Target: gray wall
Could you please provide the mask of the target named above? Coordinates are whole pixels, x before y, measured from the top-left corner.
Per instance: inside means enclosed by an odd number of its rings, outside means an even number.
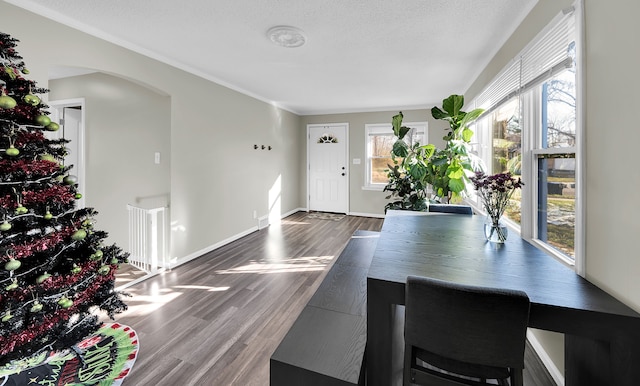
[[[128,241],[128,218],[126,203],[148,208],[168,205],[170,193],[170,116],[170,98],[132,82],[106,74],[97,73],[50,81],[49,100],[85,98],[85,118],[86,190],[84,194],[87,206],[99,209],[96,228],[109,231],[109,242],[114,242],[126,249]],[[154,164],[154,152],[161,152],[161,164]]]
[[[300,208],[299,174],[302,162],[299,158],[300,136],[300,118],[286,111],[144,56],[132,52],[0,1],[0,14],[3,20],[2,30],[21,40],[18,49],[31,71],[30,77],[43,87],[48,87],[48,71],[50,66],[58,65],[88,68],[116,76],[133,80],[170,97],[170,143],[171,249],[170,253],[173,258],[192,257],[216,244],[256,227],[257,222],[253,217],[254,209],[260,217],[272,213],[275,217]],[[125,186],[129,177],[117,177],[109,183],[113,189]],[[270,145],[275,149],[269,152],[253,150],[253,144]],[[111,233],[119,231],[110,225],[105,230]],[[270,203],[270,194],[278,198],[276,203]],[[87,113],[92,125],[97,117],[91,117],[89,109]],[[102,204],[98,203],[96,210],[104,212]],[[105,113],[114,115],[119,112],[113,110]]]
[[[604,2],[596,0],[586,0],[586,113],[586,236],[586,274],[588,279],[640,312],[640,262],[637,243],[640,230],[640,213],[635,192],[640,189],[640,174],[637,169],[637,148],[640,141],[640,132],[637,121],[632,116],[640,104],[640,79],[636,74],[640,66],[640,52],[637,48],[640,31],[637,16],[640,12],[640,2],[633,0],[619,0]]]

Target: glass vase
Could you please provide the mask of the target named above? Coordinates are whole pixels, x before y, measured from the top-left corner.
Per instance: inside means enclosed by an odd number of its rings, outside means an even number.
[[[496,219],[491,217],[492,216],[487,216],[484,225],[484,234],[486,239],[491,242],[498,243],[503,243],[507,240],[508,232],[507,226],[503,223],[501,218]]]

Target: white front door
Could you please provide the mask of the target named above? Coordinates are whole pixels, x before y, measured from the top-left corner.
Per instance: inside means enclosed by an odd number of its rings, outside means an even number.
[[[347,133],[349,124],[341,123],[342,124],[308,125],[308,166],[309,210],[340,213],[348,213],[348,202],[349,198],[348,187],[348,140]]]

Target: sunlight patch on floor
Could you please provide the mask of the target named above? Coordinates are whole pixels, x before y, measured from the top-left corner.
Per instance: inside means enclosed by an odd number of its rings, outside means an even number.
[[[125,299],[129,309],[123,313],[120,317],[129,316],[144,316],[149,314],[182,295],[182,292],[169,292],[165,294],[147,295],[136,295],[130,300]]]
[[[247,273],[264,274],[277,273],[300,272],[321,271],[325,269],[327,265],[331,262],[334,256],[319,256],[315,257],[302,257],[289,259],[285,259],[281,261],[274,262],[256,261],[252,261],[246,265],[225,270],[216,271],[217,274],[230,274]]]
[[[208,292],[217,292],[226,291],[230,289],[230,287],[212,287],[208,286],[190,285],[182,285],[178,286],[174,286],[171,288],[186,289],[198,289],[205,290]]]
[[[142,316],[148,315],[164,306],[190,290],[202,290],[208,292],[223,292],[229,290],[230,286],[222,286],[218,287],[198,285],[181,285],[171,286],[167,288],[162,288],[155,282],[147,289],[132,288],[126,292],[133,296],[124,299],[128,306],[128,310],[121,314],[119,317]],[[140,294],[139,291],[145,291],[146,295]]]
[[[282,225],[310,225],[310,223],[308,222],[296,221],[283,219],[281,222]]]

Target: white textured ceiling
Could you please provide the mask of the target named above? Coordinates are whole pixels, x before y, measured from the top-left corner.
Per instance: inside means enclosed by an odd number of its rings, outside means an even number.
[[[452,93],[463,93],[528,13],[538,0],[185,0],[4,0],[10,3],[178,67],[301,115],[430,107]],[[266,30],[278,25],[291,25],[305,31],[307,43],[299,48],[276,47],[266,36]]]

